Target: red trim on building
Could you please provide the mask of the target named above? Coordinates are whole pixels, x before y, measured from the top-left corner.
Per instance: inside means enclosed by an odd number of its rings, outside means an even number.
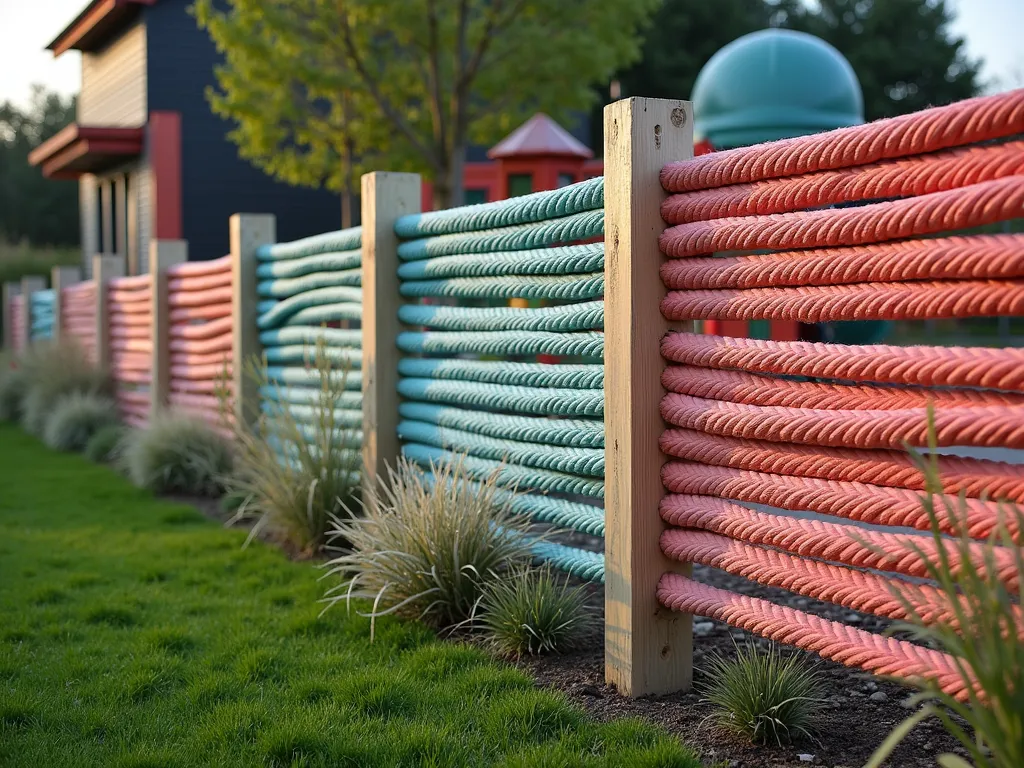
[[[72,123],[32,151],[28,158],[30,164],[40,166],[44,177],[58,179],[74,179],[84,174],[99,172],[126,159],[140,155],[143,147],[144,127],[87,126]]]
[[[170,111],[154,111],[149,114],[147,147],[152,175],[152,205],[154,226],[152,237],[159,239],[179,239],[183,238],[182,203],[182,178],[181,113]]]
[[[113,35],[135,18],[141,5],[153,5],[157,0],[92,0],[84,10],[48,44],[47,49],[53,51],[55,58],[67,51],[73,49],[86,52],[96,50],[109,40]]]

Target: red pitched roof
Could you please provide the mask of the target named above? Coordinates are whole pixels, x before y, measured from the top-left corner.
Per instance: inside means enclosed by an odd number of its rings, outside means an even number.
[[[565,156],[587,158],[592,158],[594,153],[548,116],[542,113],[538,113],[487,152],[487,156],[492,159],[527,156]]]
[[[84,10],[69,24],[60,33],[47,47],[56,57],[70,49],[85,51],[95,50],[101,46],[115,33],[120,30],[135,17],[139,5],[153,5],[157,0],[91,0]]]
[[[44,177],[63,179],[76,178],[85,173],[101,171],[126,159],[140,155],[143,149],[144,127],[86,126],[72,123],[29,153],[29,164],[41,166]]]

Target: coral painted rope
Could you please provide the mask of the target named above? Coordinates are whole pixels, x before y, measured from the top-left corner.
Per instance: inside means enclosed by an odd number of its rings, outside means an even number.
[[[688,429],[668,429],[659,440],[660,449],[669,456],[703,464],[784,475],[856,482],[914,490],[925,490],[925,477],[909,454],[899,451],[826,448],[712,435]],[[961,492],[968,496],[1024,502],[1024,466],[971,458],[936,456],[935,460],[944,492],[955,495]]]
[[[661,518],[671,525],[702,530],[751,544],[783,550],[794,555],[841,563],[853,567],[879,570],[924,578],[929,576],[925,562],[914,546],[933,563],[939,555],[933,537],[875,531],[853,526],[765,513],[712,497],[679,494],[664,497],[660,505]],[[970,545],[972,562],[983,568],[985,552],[992,551],[999,578],[1016,591],[1019,585],[1013,554],[1004,547],[989,547],[979,543]],[[945,540],[944,545],[953,571],[958,572],[962,563],[956,542]]]
[[[761,504],[794,511],[808,511],[871,524],[930,530],[931,524],[920,494],[909,490],[871,485],[864,483],[788,476],[704,465],[674,460],[663,467],[661,473],[663,484],[672,493],[693,494]],[[963,501],[967,531],[972,538],[983,539],[993,531],[1004,517],[995,503],[969,498]],[[948,533],[956,532],[961,521],[953,519],[944,511],[944,500],[956,506],[957,500],[939,495],[935,511],[939,518],[941,530]],[[1015,541],[1020,541],[1020,535],[1012,518],[1005,521]]]
[[[743,256],[667,260],[661,267],[661,276],[667,288],[692,290],[733,289],[796,286],[820,286],[936,279],[985,279],[1016,278],[1024,276],[1024,235],[989,235],[889,242],[862,246],[805,250]]]
[[[666,165],[660,173],[661,184],[668,192],[682,192],[766,179],[799,175],[815,171],[864,165],[882,160],[935,151],[1024,133],[1024,88],[997,95],[977,98],[863,125],[700,156]]]
[[[928,445],[928,414],[925,408],[891,410],[837,410],[746,405],[670,393],[662,399],[660,409],[662,417],[671,424],[712,434],[800,444],[850,448],[901,448],[905,443],[919,448]],[[939,446],[976,446],[1024,448],[1024,406],[964,406],[939,409],[934,414],[935,437]]]
[[[660,249],[669,257],[678,258],[729,250],[782,249],[865,244],[975,227],[1024,216],[1024,177],[1017,176],[979,183],[968,187],[938,192],[913,198],[849,208],[783,213],[752,217],[732,217],[669,227],[659,238]]]
[[[729,217],[773,214],[849,202],[921,195],[966,186],[980,182],[1024,173],[1024,142],[1016,141],[1003,144],[968,148],[883,162],[847,169],[823,171],[792,178],[777,179],[672,195],[661,204],[662,218],[671,225]]]
[[[666,574],[659,581],[657,595],[659,602],[669,609],[709,617],[755,633],[781,643],[815,652],[828,659],[850,666],[861,667],[876,674],[911,679],[927,678],[935,680],[943,690],[961,700],[967,700],[968,691],[958,672],[954,658],[946,654],[893,638],[881,636],[769,602],[698,583],[677,574]]]
[[[763,548],[705,531],[688,531],[676,529],[663,532],[660,539],[662,551],[670,558],[716,568],[764,585],[783,589],[804,596],[891,619],[907,619],[908,613],[903,603],[890,589],[892,578],[807,559]],[[942,622],[955,624],[955,610],[935,587],[924,585],[911,588],[909,583],[903,592],[918,614],[928,623]]]
[[[661,311],[666,318],[674,321],[705,319],[728,320],[763,319],[788,319],[807,323],[861,320],[913,320],[979,317],[1018,316],[1024,314],[1024,280],[974,281],[965,280],[903,283],[860,283],[852,285],[705,291],[671,291],[661,302]]]
[[[936,386],[980,387],[1024,393],[1024,349],[997,349],[950,347],[898,347],[883,345],[845,345],[808,342],[778,342],[676,332],[667,334],[661,342],[661,354],[670,361],[708,368],[729,368],[761,373],[807,376],[855,381]]]

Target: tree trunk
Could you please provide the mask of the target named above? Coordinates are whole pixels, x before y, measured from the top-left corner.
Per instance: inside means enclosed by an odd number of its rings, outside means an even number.
[[[464,179],[465,149],[465,145],[458,144],[453,149],[448,171],[450,196],[450,207],[455,207],[463,205],[465,200]]]
[[[341,207],[342,229],[347,229],[353,227],[353,206],[354,190],[353,167],[353,143],[350,139],[346,139],[344,144],[343,161],[343,169],[344,181],[341,196]]]

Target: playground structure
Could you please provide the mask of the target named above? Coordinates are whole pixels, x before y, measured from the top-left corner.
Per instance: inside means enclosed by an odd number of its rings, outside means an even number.
[[[251,420],[279,390],[259,390],[244,374],[242,361],[263,353],[268,374],[298,415],[309,405],[309,346],[318,340],[354,369],[344,417],[361,422],[364,459],[372,472],[403,455],[424,466],[465,453],[468,470],[518,488],[512,504],[535,520],[605,538],[603,554],[537,541],[534,555],[584,579],[605,583],[606,677],[628,696],[685,689],[691,681],[691,614],[706,616],[880,675],[933,677],[953,695],[965,695],[951,656],[691,580],[688,563],[701,563],[804,596],[896,619],[905,609],[889,592],[890,575],[922,576],[921,563],[907,553],[908,529],[929,530],[920,495],[924,481],[903,446],[925,446],[928,404],[934,404],[944,492],[965,495],[970,534],[981,542],[999,522],[995,499],[1024,501],[1024,468],[982,457],[987,449],[1024,449],[1024,349],[860,346],[702,334],[704,321],[828,321],[967,318],[1024,315],[1024,234],[945,234],[1024,217],[1024,101],[1022,90],[830,132],[693,157],[693,115],[687,102],[631,98],[606,108],[605,176],[556,190],[448,211],[420,213],[421,180],[413,174],[373,173],[363,178],[363,227],[275,244],[273,217],[240,213],[231,219],[231,254],[215,262],[185,262],[185,243],[161,240],[152,245],[154,272],[144,278],[121,278],[118,259],[97,256],[93,280],[69,284],[68,273],[54,274],[53,332],[79,337],[114,374],[125,419],[142,424],[156,408],[189,408],[211,420],[217,377],[226,373],[236,419]],[[45,287],[27,281],[5,287],[4,322],[16,349],[25,344],[26,308]],[[936,621],[949,618],[938,594],[926,584],[916,593],[920,612]],[[505,307],[513,297],[544,305]]]

